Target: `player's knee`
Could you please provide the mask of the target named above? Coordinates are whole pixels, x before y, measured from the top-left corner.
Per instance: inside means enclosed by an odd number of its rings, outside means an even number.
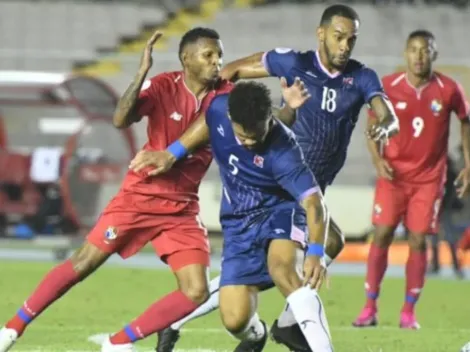
[[[280,260],[281,261],[272,261],[269,266],[269,271],[274,283],[284,296],[286,297],[296,290],[301,287],[302,283],[298,274],[297,273],[295,263],[286,263]]]
[[[109,254],[102,251],[90,243],[86,243],[75,252],[70,258],[71,263],[72,263],[75,270],[81,278],[84,278],[90,274],[106,261],[109,256]]]
[[[328,238],[326,244],[325,252],[333,259],[336,258],[343,249],[345,245],[345,239],[344,235],[340,229],[338,228],[340,227],[336,227],[330,229]]]
[[[375,232],[374,238],[373,240],[375,245],[381,248],[384,248],[389,247],[393,240],[394,234],[394,228],[390,227],[382,226],[377,226]]]
[[[235,306],[230,307],[232,308],[221,310],[221,316],[224,327],[233,335],[235,335],[243,331],[249,323],[250,319],[250,312],[245,312],[247,311]]]
[[[413,251],[422,251],[426,250],[426,241],[425,236],[424,234],[410,233],[408,238],[408,242],[410,247]]]
[[[204,303],[209,297],[209,292],[206,280],[200,281],[195,280],[190,282],[186,285],[182,286],[180,289],[189,299],[198,304]]]
[[[176,276],[178,283],[179,289],[190,299],[194,302],[198,304],[202,304],[207,300],[209,296],[208,279],[207,274],[207,270],[206,266],[198,264],[189,264],[191,265],[186,265],[174,272]]]

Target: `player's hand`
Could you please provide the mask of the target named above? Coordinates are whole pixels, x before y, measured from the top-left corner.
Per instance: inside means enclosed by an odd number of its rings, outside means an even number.
[[[282,76],[280,81],[282,94],[284,100],[288,105],[292,109],[296,109],[303,105],[311,96],[305,86],[303,81],[300,80],[300,78],[296,77],[293,84],[289,87],[285,78]]]
[[[393,180],[393,176],[394,170],[386,160],[382,158],[378,158],[380,159],[374,160],[374,165],[376,169],[378,177],[384,178],[388,180]]]
[[[312,255],[307,255],[305,259],[303,268],[304,274],[304,279],[303,284],[304,286],[308,285],[314,289],[319,290],[326,277],[326,265],[324,259],[320,257]]]
[[[369,139],[376,141],[386,140],[395,135],[399,132],[399,123],[397,119],[381,121],[372,125],[366,130],[366,134]]]
[[[151,170],[147,172],[147,175],[152,176],[160,174],[165,172],[169,170],[173,165],[176,159],[172,154],[166,151],[149,151],[143,150],[138,152],[131,162],[129,168],[135,172],[141,171],[146,168],[151,168]]]
[[[157,30],[153,34],[147,42],[143,53],[141,59],[140,65],[140,69],[143,71],[148,71],[151,67],[153,63],[152,57],[153,47],[154,45],[158,40],[163,35],[161,31]]]
[[[470,185],[470,167],[468,167],[461,170],[454,183],[456,187],[457,195],[459,198],[463,198],[464,195],[469,191]]]

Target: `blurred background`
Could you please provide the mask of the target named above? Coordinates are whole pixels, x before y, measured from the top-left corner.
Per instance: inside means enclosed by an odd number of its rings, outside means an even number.
[[[137,70],[144,43],[156,28],[161,28],[165,35],[156,45],[152,74],[179,69],[177,50],[179,39],[186,30],[199,25],[215,28],[221,35],[225,49],[225,62],[256,52],[277,47],[291,47],[299,50],[316,48],[315,30],[322,12],[330,1],[287,0],[283,1],[215,0],[136,0],[66,1],[0,0],[0,239],[0,258],[13,257],[23,253],[25,259],[44,257],[62,258],[81,241],[108,201],[117,191],[131,157],[146,140],[146,124],[142,123],[124,131],[115,130],[110,122],[118,96],[124,91]],[[470,47],[468,43],[468,0],[446,1],[385,1],[348,1],[363,19],[354,56],[383,75],[399,70],[403,64],[402,54],[407,34],[416,29],[427,29],[435,33],[440,53],[436,69],[455,78],[470,92]],[[373,198],[375,175],[366,147],[364,132],[366,120],[364,110],[353,136],[346,165],[327,194],[328,206],[350,242],[342,260],[363,262],[366,258]],[[201,186],[202,218],[210,231],[215,253],[219,250],[221,238],[218,217],[220,186],[217,170],[214,164]],[[457,170],[463,165],[459,149],[459,126],[455,118],[450,139],[450,159]],[[453,216],[458,233],[463,232],[470,221],[470,209],[465,199]],[[395,264],[403,263],[407,254],[403,243],[398,242],[390,260]],[[276,101],[280,98],[278,83],[275,79],[267,79]],[[449,256],[446,247],[442,247],[441,261],[448,264]],[[406,238],[406,232],[400,229],[397,238]],[[46,252],[40,255],[37,248],[43,248]]]

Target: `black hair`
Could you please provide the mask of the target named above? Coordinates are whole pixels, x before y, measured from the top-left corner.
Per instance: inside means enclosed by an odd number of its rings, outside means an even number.
[[[178,54],[181,61],[181,59],[183,50],[188,44],[192,44],[196,42],[200,39],[205,38],[219,40],[220,36],[216,30],[210,28],[200,27],[196,27],[186,32],[182,37],[179,44],[179,49]]]
[[[408,42],[415,38],[423,38],[430,41],[435,41],[435,38],[433,33],[427,30],[421,29],[411,32],[408,36],[407,41]]]
[[[360,21],[359,17],[356,11],[352,7],[345,5],[340,4],[336,4],[330,6],[324,10],[320,22],[320,26],[326,25],[331,23],[333,17],[337,16],[347,18],[353,21]]]
[[[238,83],[229,94],[228,105],[231,120],[240,125],[245,130],[250,131],[254,131],[271,116],[271,109],[272,103],[269,89],[262,83],[251,81]]]

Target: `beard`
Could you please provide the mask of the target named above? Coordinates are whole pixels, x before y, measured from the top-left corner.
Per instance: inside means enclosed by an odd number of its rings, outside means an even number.
[[[329,66],[338,70],[342,70],[345,66],[347,64],[339,64],[335,63],[335,58],[333,54],[331,52],[328,46],[325,41],[323,44],[323,48],[325,53],[327,57],[328,63]]]

